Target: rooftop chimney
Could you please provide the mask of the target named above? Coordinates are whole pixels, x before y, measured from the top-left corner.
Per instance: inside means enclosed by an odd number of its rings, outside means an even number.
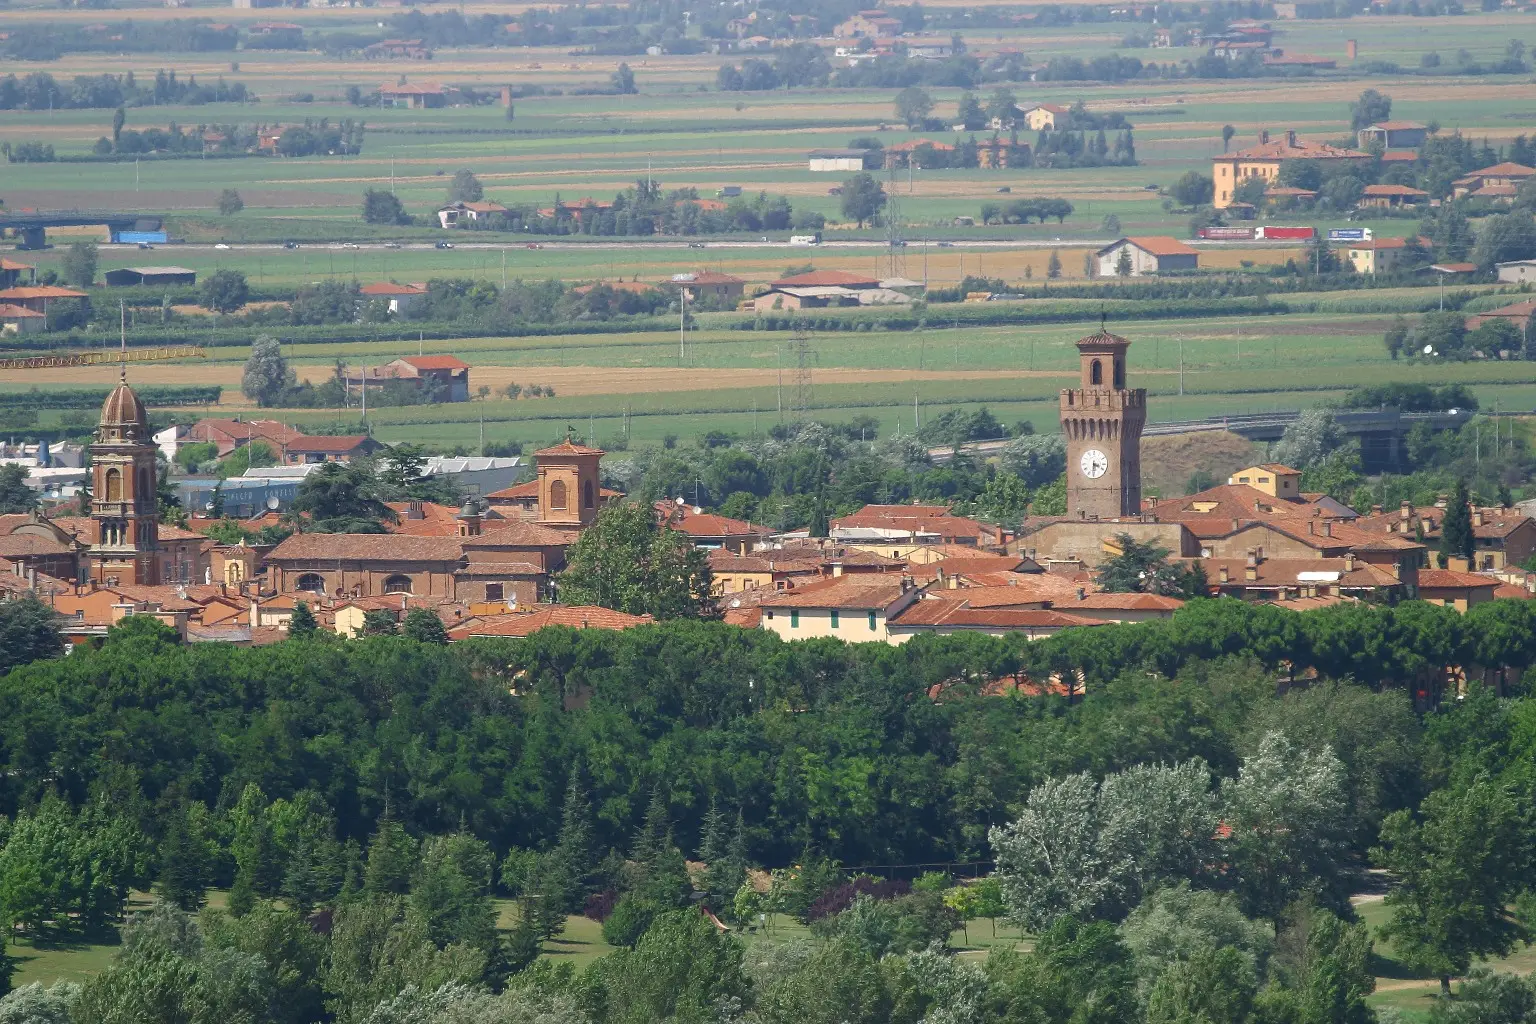
[[[1078,601],[1082,601],[1086,599],[1086,591],[1085,587],[1080,586],[1076,588],[1076,597]]]
[[[1294,130],[1287,130],[1285,134],[1287,146],[1293,148],[1297,146],[1296,134]]]
[[[1268,129],[1261,129],[1259,133],[1259,140],[1260,144],[1267,144],[1270,140],[1270,134]]]
[[[1411,516],[1412,510],[1412,506],[1411,502],[1407,500],[1400,501],[1399,516],[1401,520],[1408,520]]]
[[[1344,559],[1346,573],[1351,573],[1355,571],[1355,556],[1353,552],[1346,552]]]
[[[1324,520],[1322,523],[1323,535],[1330,538],[1333,536],[1332,531],[1332,520]]]
[[[1480,527],[1484,525],[1484,515],[1483,510],[1479,509],[1472,512],[1472,525],[1475,527]]]

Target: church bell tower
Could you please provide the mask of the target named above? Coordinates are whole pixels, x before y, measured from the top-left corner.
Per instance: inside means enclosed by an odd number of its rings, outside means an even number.
[[[92,464],[92,518],[95,523],[95,539],[89,550],[92,580],[127,585],[159,585],[158,526],[156,446],[151,441],[146,410],[124,376],[103,405],[96,441],[90,448]]]
[[[1110,333],[1101,325],[1101,330],[1076,342],[1080,355],[1080,386],[1060,392],[1059,416],[1067,449],[1067,509],[1069,517],[1109,519],[1141,514],[1140,441],[1146,417],[1146,390],[1125,387],[1127,339]]]

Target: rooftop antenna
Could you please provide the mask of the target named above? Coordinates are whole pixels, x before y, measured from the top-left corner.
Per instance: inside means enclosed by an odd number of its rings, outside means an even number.
[[[120,380],[126,383],[126,317],[124,300],[120,299]]]

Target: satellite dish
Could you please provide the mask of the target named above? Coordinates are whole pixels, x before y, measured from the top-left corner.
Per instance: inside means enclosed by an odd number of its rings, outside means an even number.
[[[268,510],[275,511],[280,507],[280,500],[275,496],[269,496],[266,501],[266,506]]]
[[[214,509],[214,503],[209,502],[205,504],[205,510],[211,513]]]
[[[680,507],[684,506],[686,504],[684,499],[680,496],[675,499],[675,504]]]
[[[1423,348],[1423,354],[1428,355],[1433,354],[1433,346],[1430,344],[1426,344]]]

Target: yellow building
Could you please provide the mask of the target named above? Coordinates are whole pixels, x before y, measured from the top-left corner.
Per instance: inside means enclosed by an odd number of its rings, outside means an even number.
[[[1249,178],[1259,178],[1269,185],[1276,184],[1282,163],[1297,160],[1357,163],[1372,160],[1371,154],[1298,139],[1294,130],[1286,131],[1282,137],[1272,141],[1267,130],[1260,133],[1258,146],[1217,156],[1213,159],[1214,207],[1222,210],[1236,202],[1236,190]]]
[[[1377,239],[1351,243],[1346,256],[1356,272],[1364,274],[1386,273],[1394,269],[1402,262],[1407,251],[1407,242],[1403,239]]]
[[[1034,131],[1053,130],[1065,128],[1069,119],[1069,108],[1053,104],[1039,104],[1023,110],[1022,119],[1029,128]]]
[[[1228,485],[1245,485],[1250,486],[1272,497],[1298,501],[1301,495],[1300,488],[1301,472],[1281,464],[1263,464],[1236,471],[1228,480]]]

